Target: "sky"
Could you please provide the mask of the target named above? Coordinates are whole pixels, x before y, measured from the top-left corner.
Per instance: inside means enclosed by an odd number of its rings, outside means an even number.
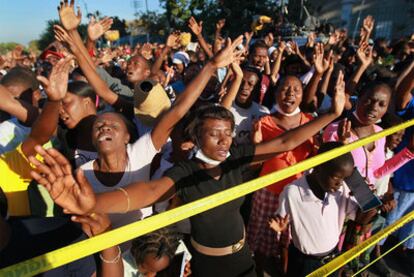
[[[46,27],[46,22],[51,19],[58,19],[57,7],[60,0],[0,0],[0,42],[16,42],[26,45],[30,40],[38,39],[40,35]],[[89,13],[99,10],[102,15],[113,16],[117,16],[122,19],[134,19],[134,9],[133,0],[77,0],[75,3],[80,6],[83,14],[82,22],[87,23],[85,4]],[[160,11],[159,0],[147,0],[149,11]],[[139,11],[145,11],[145,0],[138,0],[139,6]]]

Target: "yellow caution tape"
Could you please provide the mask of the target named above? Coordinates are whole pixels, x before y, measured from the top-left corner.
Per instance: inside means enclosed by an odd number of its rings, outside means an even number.
[[[241,197],[276,182],[280,181],[298,173],[302,172],[355,149],[389,135],[414,125],[414,119],[396,126],[349,144],[316,156],[284,169],[267,175],[206,197],[154,216],[119,228],[74,244],[61,248],[45,254],[8,267],[0,269],[0,277],[32,276],[58,267],[95,253],[107,248],[114,246],[172,224],[221,205]]]
[[[386,237],[414,219],[414,210],[401,218],[393,224],[380,231],[368,239],[337,257],[330,262],[308,275],[306,277],[318,277],[327,276],[334,272],[346,264],[350,261],[357,257],[362,253]]]

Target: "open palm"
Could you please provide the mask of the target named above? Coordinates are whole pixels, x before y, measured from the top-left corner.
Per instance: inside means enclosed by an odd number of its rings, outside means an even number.
[[[79,25],[81,21],[81,17],[82,15],[79,7],[78,6],[77,13],[78,14],[75,14],[74,7],[74,0],[71,0],[69,4],[67,0],[61,2],[58,8],[60,20],[65,29],[69,31],[77,28]]]

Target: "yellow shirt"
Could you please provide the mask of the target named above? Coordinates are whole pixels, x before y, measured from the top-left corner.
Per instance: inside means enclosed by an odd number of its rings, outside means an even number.
[[[21,149],[21,143],[17,148],[13,150],[0,155],[0,186],[3,190],[8,200],[8,212],[10,216],[26,216],[30,215],[30,209],[27,191],[28,186],[31,180],[30,171],[32,170],[32,166],[24,154]],[[35,158],[41,158],[40,156]]]

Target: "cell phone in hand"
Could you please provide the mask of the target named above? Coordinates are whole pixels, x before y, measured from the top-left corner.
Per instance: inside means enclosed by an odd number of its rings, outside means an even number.
[[[353,194],[362,212],[366,212],[370,210],[378,207],[382,205],[381,201],[370,189],[368,184],[365,180],[360,173],[357,168],[354,168],[353,174],[345,179],[346,183]]]

